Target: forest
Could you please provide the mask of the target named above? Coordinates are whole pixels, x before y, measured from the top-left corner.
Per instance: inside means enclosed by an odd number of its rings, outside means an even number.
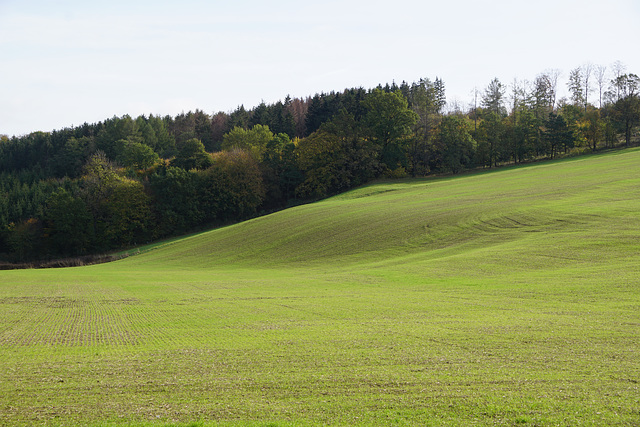
[[[482,90],[475,90],[470,106],[447,105],[444,81],[439,78],[382,85],[372,89],[356,88],[265,104],[211,115],[199,110],[174,116],[113,117],[97,123],[13,137],[0,136],[0,261],[6,264],[105,253],[209,227],[232,223],[276,210],[336,194],[377,179],[428,176],[576,155],[637,144],[640,119],[640,78],[617,63],[610,70],[602,66],[584,65],[569,71],[566,97],[558,98],[560,70],[543,71],[532,82],[515,80],[508,85],[495,78]]]

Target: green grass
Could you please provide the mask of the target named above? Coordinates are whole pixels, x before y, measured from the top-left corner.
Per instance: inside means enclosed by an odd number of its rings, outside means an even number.
[[[78,268],[0,272],[0,425],[221,425],[225,426],[354,425],[545,425],[640,425],[640,149],[447,178],[395,181],[367,186],[334,198],[148,248],[138,255],[113,263]]]

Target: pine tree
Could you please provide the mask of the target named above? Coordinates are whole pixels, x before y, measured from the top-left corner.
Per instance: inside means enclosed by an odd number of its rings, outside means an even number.
[[[436,103],[435,102],[436,108],[436,113],[442,114],[444,108],[446,104],[446,98],[444,82],[440,78],[436,77],[434,82],[434,86]]]

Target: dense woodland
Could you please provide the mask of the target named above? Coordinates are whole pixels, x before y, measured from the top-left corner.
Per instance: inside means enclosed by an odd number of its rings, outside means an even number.
[[[242,105],[233,112],[210,115],[198,110],[175,116],[114,117],[95,124],[0,139],[0,260],[18,262],[107,252],[198,229],[238,221],[288,206],[333,195],[375,179],[447,173],[584,153],[637,143],[637,128],[640,123],[640,78],[617,63],[611,68],[587,65],[569,72],[568,98],[557,99],[559,70],[542,72],[532,82],[516,81],[508,85],[496,79],[474,94],[471,106],[447,105],[444,82],[440,79],[381,86],[369,90],[357,88],[260,105],[248,111]]]

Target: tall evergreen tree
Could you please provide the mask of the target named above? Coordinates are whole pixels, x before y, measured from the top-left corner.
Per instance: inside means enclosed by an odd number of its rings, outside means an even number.
[[[504,105],[504,96],[506,90],[498,78],[494,78],[485,90],[481,103],[484,108],[494,114],[501,116],[506,114],[506,109]]]
[[[443,80],[437,77],[436,76],[434,83],[435,96],[436,104],[436,112],[442,114],[445,106],[447,102],[446,99],[445,86]]]

